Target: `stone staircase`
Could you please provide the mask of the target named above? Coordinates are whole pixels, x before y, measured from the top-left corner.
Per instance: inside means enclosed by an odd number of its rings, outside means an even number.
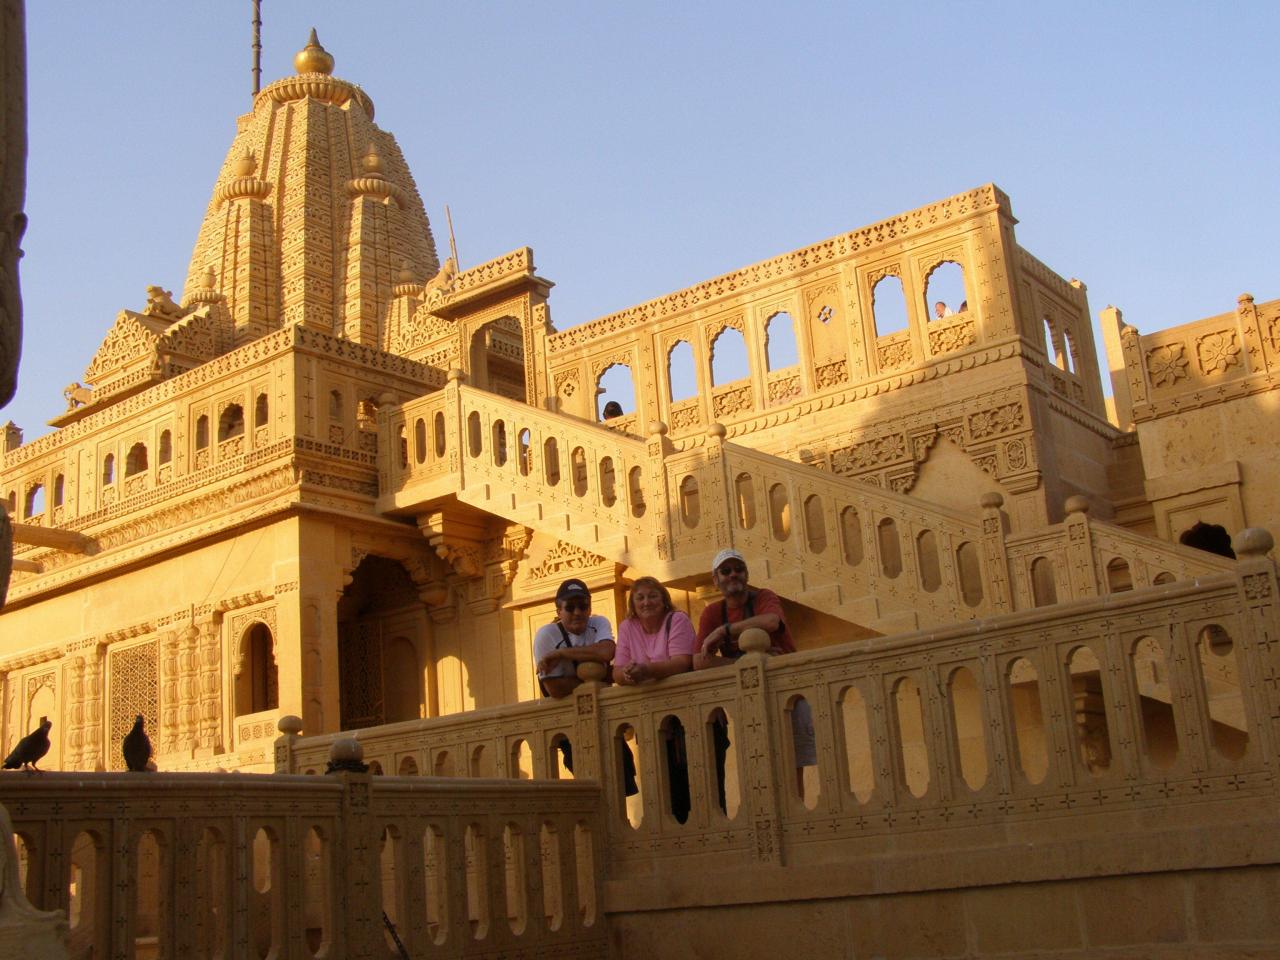
[[[672,443],[660,424],[644,441],[600,424],[537,408],[452,381],[441,391],[380,412],[380,512],[418,518],[459,504],[516,522],[627,566],[634,576],[649,574],[668,582],[706,581],[715,552],[731,545],[747,556],[754,583],[767,585],[783,596],[883,633],[897,632],[970,619],[1017,608],[998,497],[972,516],[725,441],[724,428],[715,423],[706,434]],[[1139,537],[1144,560],[1156,563],[1168,552],[1178,576],[1217,571],[1229,562],[1205,555],[1203,563],[1168,544]],[[1067,525],[1057,525],[1039,533],[1046,551],[1067,552]],[[1083,597],[1104,593],[1095,579],[1071,590]],[[1078,522],[1107,527],[1081,516]]]

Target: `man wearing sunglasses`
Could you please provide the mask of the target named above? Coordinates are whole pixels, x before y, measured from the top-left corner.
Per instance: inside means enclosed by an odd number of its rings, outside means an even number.
[[[593,661],[608,665],[614,656],[615,646],[611,625],[605,617],[591,614],[591,596],[585,584],[581,579],[568,579],[561,584],[556,593],[556,620],[538,629],[533,642],[533,654],[540,688],[544,696],[560,698],[568,695],[581,683],[575,674],[578,662]]]
[[[749,572],[743,555],[731,547],[718,552],[713,562],[712,579],[724,598],[719,602],[710,602],[702,612],[697,633],[698,647],[694,650],[693,669],[704,669],[733,663],[743,654],[737,640],[746,629],[761,628],[770,636],[772,654],[791,653],[795,648],[784,619],[781,601],[773,591],[766,589],[751,589],[748,584]]]
[[[711,602],[704,609],[700,619],[693,661],[694,670],[729,665],[743,655],[737,640],[746,629],[759,628],[769,634],[771,655],[795,652],[795,647],[784,619],[780,598],[772,591],[764,588],[752,589],[749,585],[749,573],[744,556],[730,547],[720,551],[713,560],[712,577],[723,598],[720,602]],[[796,788],[800,799],[804,797],[804,767],[816,765],[816,747],[811,710],[806,700],[797,701],[791,712],[796,765]],[[724,789],[724,766],[729,740],[723,725],[717,724],[712,727],[714,742],[720,807],[725,810]]]

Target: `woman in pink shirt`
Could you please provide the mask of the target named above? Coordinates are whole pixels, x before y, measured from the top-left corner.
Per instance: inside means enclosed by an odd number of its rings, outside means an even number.
[[[690,618],[684,613],[674,609],[668,589],[653,577],[642,577],[633,584],[629,600],[629,615],[619,627],[614,663],[613,679],[617,684],[630,685],[656,680],[691,670],[693,653],[697,646],[695,634]]]

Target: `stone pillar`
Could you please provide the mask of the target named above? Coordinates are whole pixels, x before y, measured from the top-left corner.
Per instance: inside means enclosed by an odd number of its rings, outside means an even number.
[[[197,637],[186,630],[178,630],[177,634],[178,644],[178,711],[177,748],[187,757],[192,756],[197,745],[199,735],[201,707],[200,702],[200,652],[198,648]]]
[[[1115,409],[1115,424],[1122,430],[1128,430],[1132,426],[1134,396],[1130,383],[1131,372],[1128,366],[1127,355],[1121,337],[1125,328],[1121,311],[1113,306],[1109,306],[1100,312],[1100,321],[1107,358]]]
[[[1087,515],[1089,503],[1086,497],[1075,495],[1067,498],[1064,505],[1066,516],[1064,523],[1067,534],[1068,579],[1071,586],[1071,595],[1067,598],[1059,597],[1060,601],[1070,599],[1074,600],[1100,596],[1103,592],[1100,588],[1098,571],[1095,564],[1091,532]]]
[[[64,756],[64,768],[73,770],[80,768],[84,745],[85,699],[85,657],[76,655],[70,661],[68,668],[69,699],[65,712],[68,719],[68,732],[66,740],[66,752]]]
[[[983,550],[985,565],[986,586],[989,591],[993,612],[1012,612],[1015,608],[1015,599],[1012,591],[1006,543],[1009,520],[1001,508],[1004,502],[1003,496],[997,492],[990,492],[980,497],[983,516]]]
[[[103,666],[107,649],[105,644],[98,643],[85,654],[84,689],[85,700],[82,751],[82,765],[84,769],[101,771],[106,769],[102,745],[104,719],[103,710]]]
[[[179,719],[181,707],[178,676],[179,664],[179,635],[177,630],[167,630],[160,636],[161,662],[161,729],[157,732],[156,754],[172,754],[177,750],[179,731]]]
[[[197,740],[197,752],[206,757],[224,753],[222,722],[222,662],[220,638],[220,623],[209,617],[189,627],[187,633],[191,642],[197,645],[199,652],[200,674],[200,699],[199,732]]]
[[[673,450],[672,443],[667,436],[668,428],[661,420],[649,423],[647,444],[648,474],[644,495],[651,501],[647,505],[647,513],[652,520],[657,552],[660,559],[669,560],[674,558],[674,544],[671,534],[671,513],[669,501],[666,467],[666,458]],[[628,471],[621,479],[625,488],[629,506],[631,501],[631,488],[629,470],[623,463],[619,468]]]
[[[768,633],[758,629],[749,629],[742,634],[738,644],[745,652],[736,665],[738,685],[738,743],[743,801],[749,815],[753,833],[756,860],[778,866],[784,865],[781,816],[782,788],[774,776],[774,758],[785,753],[776,741],[783,734],[774,732],[767,690]]]

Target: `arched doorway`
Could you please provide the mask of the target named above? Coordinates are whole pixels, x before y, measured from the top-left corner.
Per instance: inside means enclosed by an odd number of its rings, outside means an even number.
[[[248,628],[240,639],[235,674],[235,713],[237,717],[278,708],[278,679],[273,636],[268,626],[260,621]]]
[[[424,716],[426,702],[425,648],[427,625],[425,609],[405,568],[396,561],[369,555],[362,560],[338,603],[339,648],[339,678],[341,729],[350,730]]]
[[[470,363],[469,381],[472,386],[520,401],[526,401],[524,339],[521,325],[514,317],[506,316],[485,324],[475,331],[471,339],[469,359]]]

